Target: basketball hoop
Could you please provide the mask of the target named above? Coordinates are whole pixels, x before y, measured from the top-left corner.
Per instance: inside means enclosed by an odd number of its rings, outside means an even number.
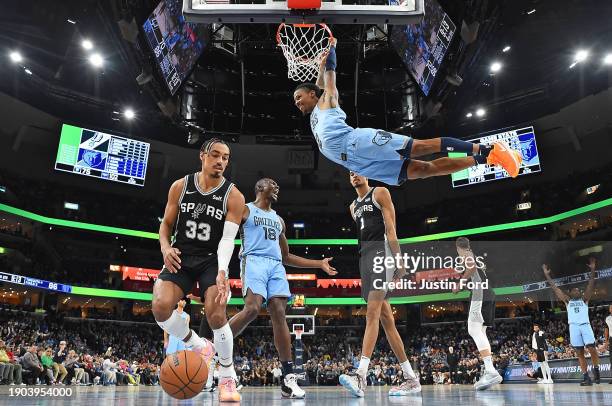
[[[320,64],[324,54],[330,48],[330,41],[333,37],[331,30],[324,24],[289,24],[281,23],[278,28],[277,33],[277,42],[287,60],[288,68],[288,77],[293,80],[302,82],[311,81],[318,76]]]

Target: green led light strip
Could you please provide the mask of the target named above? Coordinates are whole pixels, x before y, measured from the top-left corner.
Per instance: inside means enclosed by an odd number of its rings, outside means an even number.
[[[604,200],[551,216],[528,220],[479,227],[400,239],[401,244],[454,238],[471,235],[546,225],[605,207],[612,206],[612,197]],[[0,203],[0,210],[15,215],[46,224],[72,228],[121,235],[151,239],[158,239],[158,233],[147,232],[129,229],[54,218],[41,215]],[[357,239],[288,239],[289,245],[357,245]],[[240,240],[235,240],[235,244],[240,245]]]
[[[133,292],[118,290],[92,288],[73,286],[70,294],[79,295],[93,296],[122,299],[148,301],[152,300],[152,293]],[[470,292],[464,291],[456,294],[450,293],[444,293],[421,295],[406,297],[393,297],[389,299],[391,304],[413,304],[454,300],[461,299],[467,299]],[[336,297],[332,298],[305,298],[306,305],[317,306],[337,306],[360,305],[366,305],[366,302],[360,297]],[[523,293],[522,286],[512,286],[510,287],[494,288],[496,295],[504,295],[519,294]],[[228,305],[244,305],[244,300],[241,298],[231,298]]]

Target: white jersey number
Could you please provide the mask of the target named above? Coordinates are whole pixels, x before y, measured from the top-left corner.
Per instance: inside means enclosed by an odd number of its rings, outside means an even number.
[[[189,219],[186,223],[187,229],[185,233],[188,239],[195,239],[197,238],[200,241],[209,241],[211,228],[208,223],[198,223]]]

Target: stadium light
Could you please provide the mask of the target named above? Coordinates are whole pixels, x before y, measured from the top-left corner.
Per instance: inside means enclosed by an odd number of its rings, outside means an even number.
[[[604,57],[603,62],[606,65],[612,65],[612,53],[609,53]]]
[[[532,9],[529,11],[527,11],[527,14],[530,15],[535,13],[536,11],[535,7],[534,9]]]
[[[511,50],[511,46],[507,45],[502,49],[503,54],[504,53],[505,53]]]
[[[89,61],[94,67],[99,68],[97,67],[102,67],[104,63],[104,61],[102,57],[99,53],[95,53],[91,55],[90,54]]]
[[[476,115],[479,117],[483,117],[486,113],[486,111],[482,108],[478,108],[480,109],[476,110]]]
[[[438,217],[430,217],[432,218],[427,218],[426,220],[426,224],[433,224],[437,222],[438,221]]]
[[[474,115],[470,112],[468,112],[466,115],[467,118],[470,118]]]
[[[576,53],[575,58],[575,62],[579,62],[578,63],[585,61],[588,57],[589,56],[589,52],[586,50],[580,50]]]
[[[32,75],[32,71],[30,69],[26,68],[24,68],[25,73],[29,75]]]
[[[76,24],[76,21],[71,19],[67,19],[67,22],[74,25]]]
[[[501,63],[496,61],[491,64],[490,71],[493,73],[499,72],[501,70],[502,66],[502,64]]]
[[[130,120],[135,118],[135,113],[133,109],[129,108],[125,109],[124,113],[123,113],[126,119]]]
[[[12,51],[9,55],[10,58],[12,62],[17,63],[21,62],[23,59],[22,55],[18,52],[16,51]]]
[[[85,50],[89,50],[93,49],[93,45],[92,41],[88,39],[84,39],[81,44],[82,46]]]

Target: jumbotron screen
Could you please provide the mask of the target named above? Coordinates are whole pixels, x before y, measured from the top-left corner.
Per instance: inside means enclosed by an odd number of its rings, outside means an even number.
[[[425,14],[420,23],[403,26],[398,26],[393,29],[391,37],[391,42],[409,71],[426,96],[430,93],[436,76],[456,31],[456,26],[436,0],[427,0],[425,4]]]
[[[153,51],[163,77],[173,96],[183,81],[189,74],[204,49],[203,37],[207,29],[207,25],[187,23],[182,13],[182,0],[162,0],[142,26],[148,43]]]
[[[144,185],[150,147],[149,143],[85,128],[64,124],[62,128],[55,166],[56,170],[65,171],[87,176],[113,181],[142,186]]]
[[[519,173],[519,176],[540,172],[541,170],[540,160],[537,148],[535,133],[533,126],[507,130],[503,131],[497,130],[469,140],[468,141],[489,145],[497,141],[503,140],[512,148],[520,151],[522,156],[523,160]],[[492,181],[509,177],[508,173],[500,167],[496,167],[484,165],[477,165],[451,175],[452,183],[453,187],[458,187]],[[449,157],[457,157],[466,156],[466,154],[460,153],[449,153]]]

